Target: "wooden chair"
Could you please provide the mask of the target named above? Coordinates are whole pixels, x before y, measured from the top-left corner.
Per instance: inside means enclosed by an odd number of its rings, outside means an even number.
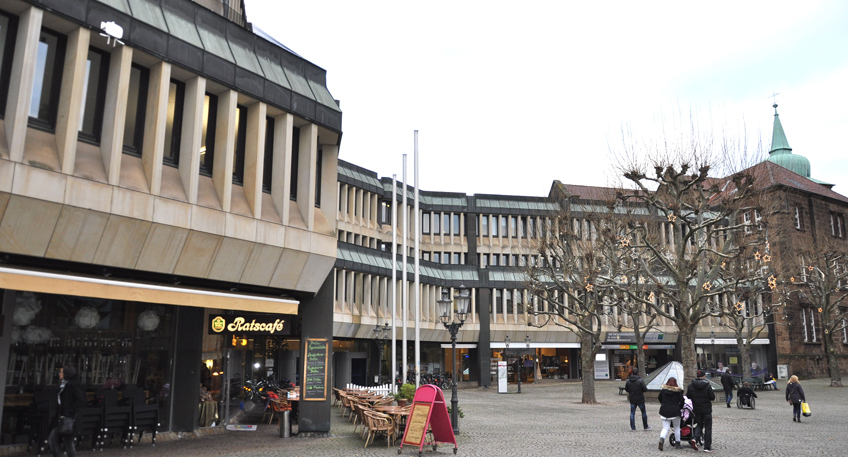
[[[380,433],[385,433],[387,440],[387,447],[394,443],[394,438],[396,433],[396,429],[393,422],[389,416],[378,412],[370,411],[365,411],[364,413],[368,426],[368,435],[366,439],[365,448],[367,448],[368,444],[373,441],[374,436]]]

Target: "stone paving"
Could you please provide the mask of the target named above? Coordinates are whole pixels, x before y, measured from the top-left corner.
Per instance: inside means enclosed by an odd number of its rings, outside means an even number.
[[[578,382],[548,381],[533,385],[522,385],[522,394],[498,394],[496,389],[463,389],[459,391],[460,405],[466,417],[460,421],[461,433],[457,438],[459,456],[555,456],[664,455],[656,448],[661,427],[657,403],[647,403],[649,422],[653,431],[632,433],[629,428],[629,405],[625,396],[618,396],[619,381],[605,381],[596,383],[598,406],[580,404],[581,387]],[[755,410],[736,408],[734,399],[732,408],[728,409],[723,402],[714,404],[713,447],[718,455],[796,456],[807,455],[845,455],[848,442],[848,389],[828,388],[828,380],[809,380],[802,383],[814,414],[799,424],[791,421],[791,406],[784,401],[784,383],[779,383],[781,390],[759,392]],[[278,424],[260,426],[257,432],[226,432],[159,443],[155,448],[146,443],[129,450],[108,448],[97,456],[296,456],[397,456],[398,443],[387,449],[385,438],[363,449],[364,443],[336,409],[333,409],[331,436],[323,438],[278,438]],[[452,455],[452,445],[439,445],[437,451],[425,447],[424,456]],[[694,452],[691,448],[670,449],[667,442],[664,454],[688,455]],[[403,446],[402,455],[413,456],[418,454],[418,448]],[[637,428],[641,425],[637,409]],[[510,384],[510,393],[517,388]],[[78,453],[84,456],[91,451]]]

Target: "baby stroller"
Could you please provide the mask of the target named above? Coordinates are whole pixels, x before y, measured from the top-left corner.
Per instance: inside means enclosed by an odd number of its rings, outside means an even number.
[[[689,398],[684,396],[684,406],[681,410],[680,433],[681,443],[686,443],[693,439],[694,439],[694,433],[695,429],[693,407],[692,402]],[[669,434],[669,442],[673,447],[678,445],[673,428]]]

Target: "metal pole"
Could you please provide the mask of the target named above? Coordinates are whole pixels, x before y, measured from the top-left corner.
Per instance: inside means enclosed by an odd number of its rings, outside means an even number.
[[[402,267],[401,271],[402,291],[402,356],[403,372],[404,380],[408,367],[407,348],[408,304],[408,288],[406,271],[407,267],[407,257],[408,251],[407,247],[408,233],[407,187],[407,155],[403,153],[403,171],[402,194],[403,227],[402,236]]]
[[[452,387],[451,410],[451,419],[454,434],[457,435],[460,433],[459,428],[458,399],[457,385],[458,379],[456,359],[457,358],[456,349],[456,335],[459,329],[459,327],[455,324],[451,324],[449,330],[451,335],[453,358],[453,378]]]
[[[517,378],[517,393],[520,394],[521,392],[521,370],[523,369],[521,361],[520,352],[517,356],[517,368],[516,372]]]
[[[392,361],[391,365],[392,389],[392,393],[396,392],[397,387],[394,381],[397,374],[397,366],[396,368],[397,356],[396,339],[397,335],[396,331],[397,291],[397,244],[396,240],[397,232],[397,201],[396,197],[397,189],[397,177],[394,173],[392,176],[392,195],[391,199],[392,219],[392,277],[391,300],[390,305],[391,309],[392,329],[391,337],[392,345]]]
[[[414,130],[414,135],[414,239],[414,283],[415,287],[414,294],[415,318],[415,370],[416,374],[415,379],[416,390],[420,384],[420,366],[421,362],[420,357],[420,286],[419,267],[420,255],[419,251],[420,235],[419,194],[418,144],[418,130]]]

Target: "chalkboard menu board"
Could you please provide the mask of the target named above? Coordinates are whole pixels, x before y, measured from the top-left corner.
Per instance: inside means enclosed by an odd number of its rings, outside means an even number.
[[[328,343],[327,339],[307,339],[305,349],[303,384],[303,392],[301,396],[301,401],[326,401],[326,397],[328,353]]]

